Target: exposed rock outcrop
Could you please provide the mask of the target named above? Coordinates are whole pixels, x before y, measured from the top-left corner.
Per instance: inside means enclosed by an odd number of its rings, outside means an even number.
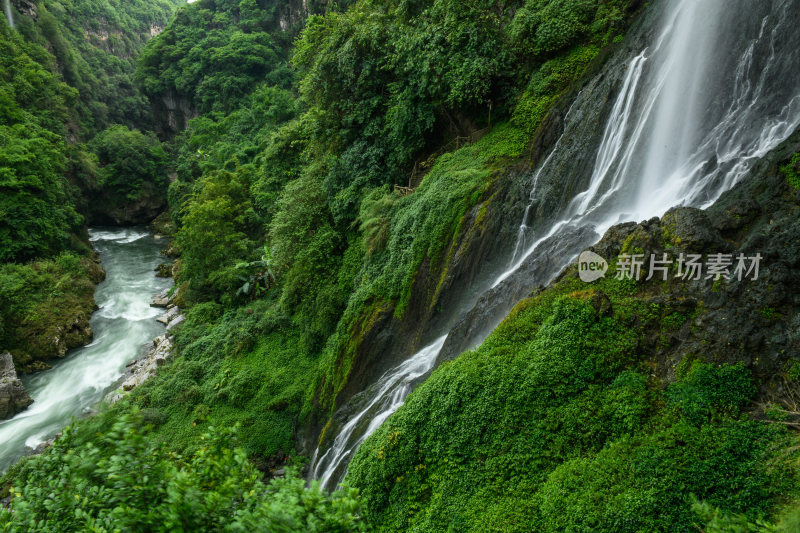
[[[163,191],[157,190],[149,183],[143,183],[141,194],[138,199],[118,205],[118,200],[109,196],[108,191],[97,191],[95,197],[91,199],[87,207],[90,223],[94,225],[113,225],[117,226],[146,225],[163,212],[166,206],[166,198]]]
[[[0,355],[0,420],[9,419],[29,406],[33,401],[26,392],[21,382],[18,378],[13,362],[11,354],[4,353]]]
[[[165,363],[171,354],[173,347],[173,341],[170,335],[165,334],[155,338],[144,356],[128,364],[120,388],[110,394],[106,399],[112,404],[117,402],[124,397],[124,395],[137,387],[155,375],[157,369]]]
[[[167,308],[168,306],[172,304],[172,297],[170,296],[169,289],[165,289],[158,294],[154,296],[151,302],[150,306],[153,307]]]
[[[38,14],[38,9],[35,3],[31,0],[11,0],[11,4],[15,7],[18,12],[23,15],[31,18],[36,21]]]

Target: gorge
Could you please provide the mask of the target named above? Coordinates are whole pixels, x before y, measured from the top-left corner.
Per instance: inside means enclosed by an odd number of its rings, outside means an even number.
[[[599,531],[790,532],[800,530],[800,85],[800,4],[792,0],[480,0],[302,0],[5,0],[0,30],[0,369],[0,395],[13,417],[0,422],[0,529],[11,531]],[[21,382],[34,401],[17,398]]]
[[[508,269],[499,273],[473,309],[461,317],[449,334],[424,348],[380,379],[366,394],[364,410],[351,416],[328,450],[315,452],[310,475],[332,489],[344,478],[344,467],[359,444],[400,406],[410,384],[433,368],[434,353],[443,349],[451,357],[478,346],[519,300],[550,280],[615,224],[661,216],[673,206],[708,207],[747,174],[752,164],[779,145],[800,126],[800,83],[787,83],[784,73],[800,69],[800,55],[792,21],[800,21],[800,11],[790,2],[763,3],[756,14],[750,3],[734,8],[722,0],[705,2],[677,1],[664,3],[661,14],[650,13],[647,21],[661,20],[657,25],[633,31],[629,43],[595,80],[588,81],[564,116],[563,133],[531,176],[530,204],[526,205]],[[568,182],[580,192],[558,209],[554,188]],[[607,109],[591,105],[607,93],[618,95],[606,103]],[[581,157],[568,160],[576,145],[582,149]],[[584,163],[594,153],[593,167]],[[545,268],[528,264],[547,261]],[[597,136],[596,124],[601,124],[602,136]]]

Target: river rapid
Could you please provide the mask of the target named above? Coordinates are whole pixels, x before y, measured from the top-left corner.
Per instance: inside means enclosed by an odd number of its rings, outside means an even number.
[[[90,319],[95,338],[89,345],[69,351],[64,359],[54,362],[51,369],[21,378],[34,403],[30,407],[13,418],[0,423],[0,472],[5,471],[21,457],[28,454],[67,425],[74,418],[87,415],[123,375],[126,365],[140,355],[144,345],[164,331],[164,327],[154,319],[164,311],[149,305],[153,296],[171,284],[173,280],[156,277],[154,269],[164,260],[160,252],[167,242],[156,238],[144,228],[94,228],[89,231],[91,243],[98,253],[107,275],[105,280],[98,285],[95,296],[99,308]]]

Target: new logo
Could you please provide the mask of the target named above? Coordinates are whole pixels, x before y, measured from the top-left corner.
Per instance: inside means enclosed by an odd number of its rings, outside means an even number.
[[[609,267],[607,262],[604,258],[593,252],[587,250],[581,253],[578,259],[578,270],[580,279],[585,282],[591,282],[604,277]]]

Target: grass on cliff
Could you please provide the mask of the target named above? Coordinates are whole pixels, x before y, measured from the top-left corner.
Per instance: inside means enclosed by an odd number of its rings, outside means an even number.
[[[456,238],[471,228],[464,226],[467,214],[482,201],[484,213],[490,201],[485,198],[493,182],[503,174],[502,170],[522,156],[532,136],[557,98],[584,74],[591,61],[600,52],[596,46],[577,46],[551,60],[534,73],[527,90],[518,101],[512,119],[495,126],[493,130],[475,143],[439,157],[416,191],[411,195],[400,197],[379,187],[368,194],[358,220],[368,242],[374,242],[365,252],[366,258],[355,288],[334,334],[328,341],[320,367],[317,386],[310,390],[308,401],[313,397],[324,410],[334,408],[336,395],[346,383],[360,339],[358,332],[365,333],[376,309],[394,305],[394,317],[400,319],[407,309],[415,282],[426,282],[417,278],[421,265],[426,261],[429,274],[443,280],[448,263],[448,253]],[[375,241],[374,233],[381,237]]]
[[[645,329],[671,327],[673,317],[650,308],[638,295],[636,284],[607,279],[588,287],[572,275],[541,295],[523,301],[480,347],[441,367],[407,399],[405,405],[362,445],[350,466],[347,482],[360,489],[369,520],[384,531],[570,531],[617,532],[692,530],[699,517],[692,508],[694,501],[754,521],[772,513],[785,496],[796,496],[796,471],[782,451],[795,441],[784,428],[755,421],[741,414],[756,392],[749,370],[742,366],[717,366],[696,361],[680,370],[678,381],[664,388],[638,350]]]

